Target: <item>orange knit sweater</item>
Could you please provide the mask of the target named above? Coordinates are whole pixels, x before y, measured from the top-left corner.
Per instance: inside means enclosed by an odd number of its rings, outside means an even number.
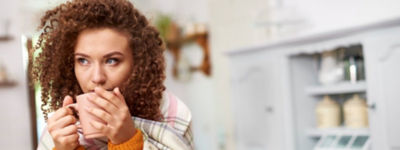
[[[117,145],[115,145],[110,142],[108,142],[108,149],[111,150],[142,150],[143,148],[143,143],[144,143],[141,130],[136,130],[136,132],[134,136],[132,138],[125,142]],[[86,149],[82,146],[80,146],[75,149],[77,150],[84,150]],[[54,147],[53,150],[56,150]]]

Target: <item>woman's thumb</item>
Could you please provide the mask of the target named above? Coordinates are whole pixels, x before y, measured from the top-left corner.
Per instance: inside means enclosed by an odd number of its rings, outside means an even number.
[[[63,107],[69,106],[68,105],[73,103],[73,100],[71,96],[68,95],[64,98],[63,103]]]

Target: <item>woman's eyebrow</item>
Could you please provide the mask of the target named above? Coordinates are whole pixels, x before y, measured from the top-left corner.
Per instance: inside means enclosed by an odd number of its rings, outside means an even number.
[[[124,56],[121,52],[117,51],[115,51],[110,53],[109,53],[102,57],[105,57],[103,58],[109,57],[115,55],[119,55]]]
[[[76,53],[73,55],[77,56],[90,57],[88,55],[81,53]]]

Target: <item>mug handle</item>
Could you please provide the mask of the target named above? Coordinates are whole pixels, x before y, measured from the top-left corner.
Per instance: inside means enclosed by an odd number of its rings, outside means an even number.
[[[70,104],[65,107],[72,109],[71,108],[73,109],[71,110],[78,112],[77,105],[76,103],[72,103],[74,104]]]
[[[66,106],[68,108],[72,110],[73,111],[73,115],[77,118],[79,118],[79,112],[77,108],[79,106],[75,103],[71,104],[70,104]],[[80,122],[79,124],[77,124],[78,129],[82,129],[81,126]]]

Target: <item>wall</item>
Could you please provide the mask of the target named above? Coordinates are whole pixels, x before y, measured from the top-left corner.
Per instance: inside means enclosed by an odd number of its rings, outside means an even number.
[[[331,1],[309,0],[287,0],[291,1],[292,5],[296,5],[301,12],[312,22],[313,28],[308,32],[324,32],[348,27],[357,26],[374,22],[379,21],[386,20],[391,18],[400,16],[400,1],[396,0],[337,0]]]
[[[7,88],[0,88],[0,96],[2,101],[0,107],[0,144],[3,149],[10,149],[27,150],[32,149],[31,132],[31,128],[28,102],[26,78],[26,74],[24,71],[22,55],[21,32],[22,19],[20,17],[21,15],[19,11],[20,1],[8,1],[2,0],[0,3],[0,19],[10,19],[10,27],[9,32],[13,38],[13,40],[4,42],[0,41],[0,60],[6,67],[9,75],[12,79],[16,80],[17,84],[15,87]]]

